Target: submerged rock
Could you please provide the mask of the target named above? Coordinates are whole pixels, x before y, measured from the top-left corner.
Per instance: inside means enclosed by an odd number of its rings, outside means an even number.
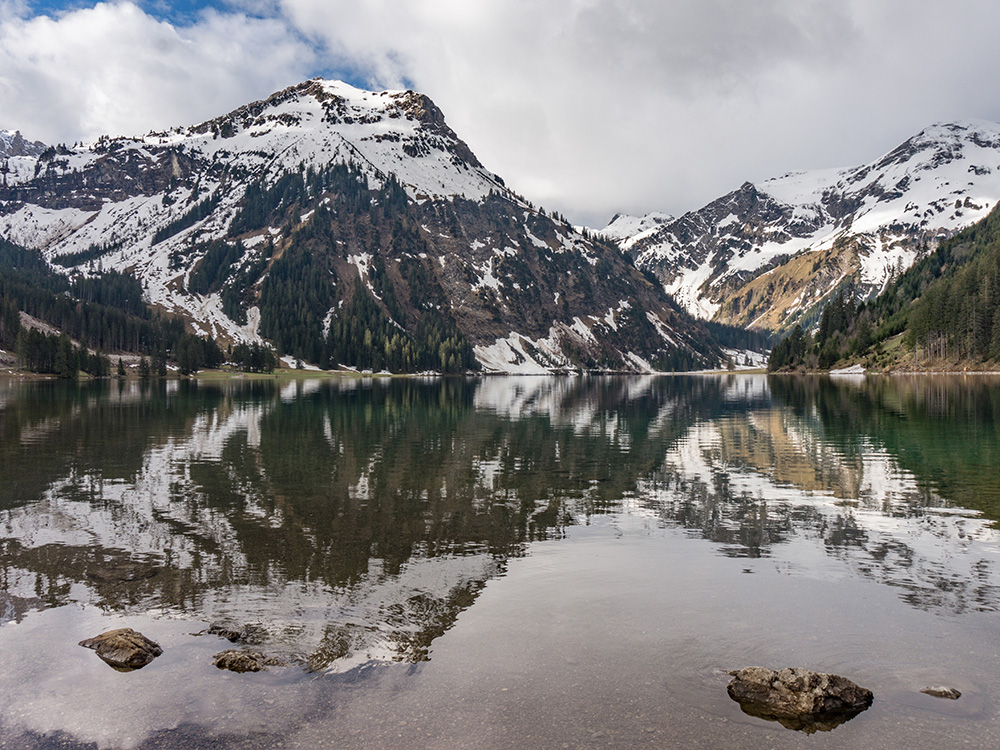
[[[209,634],[216,635],[226,639],[234,643],[240,641],[243,635],[243,629],[223,623],[216,622],[210,625],[206,632]]]
[[[922,689],[920,692],[929,695],[933,697],[951,700],[958,700],[961,696],[961,692],[954,688],[943,686],[929,686]]]
[[[159,645],[142,634],[130,628],[121,628],[103,633],[92,638],[80,641],[78,645],[95,650],[100,658],[112,667],[120,671],[130,671],[144,667],[163,652]]]
[[[246,624],[242,626],[236,626],[230,623],[214,622],[208,628],[197,635],[206,633],[219,636],[228,640],[233,643],[241,643],[251,645],[256,645],[262,643],[266,640],[266,631],[262,626],[253,624]]]
[[[95,564],[91,567],[87,568],[85,573],[86,577],[99,583],[131,583],[151,578],[158,574],[158,569],[148,563],[125,561],[116,561],[112,560]]]
[[[240,673],[264,671],[269,666],[287,666],[287,662],[277,658],[269,656],[259,651],[248,649],[244,650],[230,649],[214,655],[213,662],[219,669],[224,669]]]
[[[787,668],[777,671],[761,667],[751,667],[728,673],[734,677],[727,689],[730,696],[738,702],[745,713],[765,719],[777,721],[788,728],[807,732],[828,731],[868,708],[873,702],[872,692],[839,675],[819,673],[799,668]]]

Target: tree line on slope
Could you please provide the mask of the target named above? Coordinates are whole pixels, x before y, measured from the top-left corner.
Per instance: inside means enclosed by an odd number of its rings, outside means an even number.
[[[230,262],[230,253],[220,248],[206,255],[201,265],[219,270],[191,273],[193,292],[221,290],[226,314],[244,324],[247,310],[252,303],[260,310],[260,333],[274,342],[279,351],[330,369],[341,365],[353,368],[405,372],[435,370],[447,373],[478,369],[472,346],[451,315],[447,298],[434,274],[419,259],[434,254],[419,228],[428,218],[419,213],[394,175],[386,175],[380,187],[371,187],[363,171],[351,163],[305,168],[284,174],[269,184],[261,179],[250,184],[230,227],[229,238],[239,239],[264,229],[277,230],[282,238],[266,256],[274,258],[252,269]],[[674,346],[651,362],[656,368],[682,371],[704,365],[704,356]],[[767,335],[719,326],[715,327],[732,347],[760,349]],[[638,340],[620,344],[639,352],[658,335],[645,316],[636,316],[630,330]],[[445,204],[435,216],[441,231],[454,238],[464,233],[456,211]],[[537,287],[525,266],[514,265],[512,280],[528,295]],[[601,259],[593,269],[593,280],[612,274],[612,265]],[[596,364],[614,368],[619,364],[615,353],[597,357]],[[347,251],[364,260],[353,261],[359,272],[344,270]],[[591,275],[581,274],[575,283],[590,285]],[[215,287],[202,283],[203,275],[216,280]],[[220,283],[228,263],[231,276]],[[497,231],[515,230],[504,223]]]
[[[111,373],[111,361],[107,351],[132,352],[152,358],[150,374],[165,374],[167,356],[175,358],[182,373],[190,374],[204,367],[218,366],[224,359],[215,341],[185,332],[183,320],[151,315],[143,300],[140,283],[130,275],[111,270],[98,276],[69,279],[51,270],[37,251],[23,248],[0,238],[0,348],[17,353],[18,365],[27,370],[70,378],[83,371],[95,377],[108,377]],[[48,333],[21,324],[21,311],[57,329],[60,333]]]
[[[901,275],[875,299],[856,305],[850,294],[841,293],[824,308],[817,330],[813,333],[798,326],[772,350],[768,368],[773,371],[787,369],[826,369],[848,357],[877,357],[888,338],[904,333],[903,340],[917,366],[933,363],[972,364],[1000,361],[1000,210],[999,206],[980,222],[956,234]]]
[[[264,261],[233,273],[235,252],[213,246],[191,274],[190,290],[201,292],[221,290],[226,314],[245,323],[247,306],[252,301],[260,311],[260,334],[274,342],[280,352],[330,369],[342,365],[360,370],[414,372],[429,370],[454,373],[478,368],[471,345],[443,307],[444,296],[436,281],[412,258],[429,250],[416,227],[406,192],[394,175],[388,175],[379,189],[372,189],[364,173],[356,165],[337,163],[284,174],[268,187],[261,179],[250,184],[229,230],[230,238],[278,225],[287,239],[279,254],[272,248],[259,257]],[[349,285],[338,279],[334,268],[343,242],[336,233],[347,226],[369,257],[363,279]],[[385,246],[400,263],[401,280],[394,282],[387,273],[380,250]],[[305,222],[293,221],[304,214]]]

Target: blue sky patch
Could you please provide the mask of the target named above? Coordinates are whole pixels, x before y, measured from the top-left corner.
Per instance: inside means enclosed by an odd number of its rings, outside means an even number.
[[[239,2],[223,2],[204,0],[134,0],[134,3],[150,16],[180,26],[187,25],[193,22],[201,11],[207,8],[213,8],[222,12],[240,11],[250,15],[255,15]],[[97,3],[92,1],[78,0],[30,0],[28,4],[35,15],[45,15],[56,16],[63,12],[94,7]]]

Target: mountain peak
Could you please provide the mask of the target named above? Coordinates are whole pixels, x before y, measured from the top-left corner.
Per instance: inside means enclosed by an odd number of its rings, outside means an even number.
[[[983,120],[961,120],[931,124],[877,160],[857,167],[791,172],[755,185],[747,182],[734,191],[657,229],[625,238],[618,243],[633,256],[637,265],[658,274],[664,285],[694,313],[732,323],[777,328],[808,320],[833,290],[846,285],[862,296],[878,293],[888,281],[942,239],[984,217],[1000,198],[1000,124]],[[768,283],[752,284],[762,274],[773,271]],[[797,255],[810,253],[810,262],[791,262]]]
[[[175,151],[174,163],[181,155],[263,177],[301,168],[317,168],[332,163],[355,164],[377,185],[393,173],[411,198],[459,196],[477,201],[494,190],[506,192],[503,180],[486,170],[470,148],[449,128],[441,111],[427,95],[412,91],[366,91],[338,80],[310,79],[196,125],[151,132],[139,137],[103,137],[96,142],[75,152],[84,162],[114,152],[131,153],[135,159],[148,159],[151,154],[167,149]],[[31,179],[31,172],[18,175],[18,180]]]
[[[651,212],[640,217],[631,215],[618,213],[612,219],[607,226],[600,230],[603,235],[614,241],[619,243],[646,233],[673,220],[674,217],[668,214],[657,212]]]
[[[0,157],[38,156],[46,149],[46,145],[39,141],[31,142],[24,139],[20,131],[0,130]]]
[[[427,95],[412,91],[368,92],[339,81],[312,79],[197,125],[136,137],[104,138],[86,148],[51,148],[36,157],[11,158],[0,191],[0,236],[40,251],[53,266],[87,275],[111,269],[131,272],[142,284],[146,301],[184,318],[191,330],[235,343],[269,339],[284,351],[311,363],[366,369],[459,371],[478,361],[484,369],[523,373],[586,368],[642,371],[704,367],[717,360],[720,352],[706,329],[679,310],[672,300],[631,266],[615,247],[576,231],[565,221],[538,211],[505,188],[501,179],[486,170]]]
[[[978,138],[995,139],[1000,138],[1000,123],[982,119],[965,119],[967,120],[943,121],[936,122],[925,128],[910,139],[921,142],[965,140],[974,140]]]

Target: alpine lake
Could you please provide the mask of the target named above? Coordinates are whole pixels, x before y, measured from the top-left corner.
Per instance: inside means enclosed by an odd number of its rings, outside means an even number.
[[[380,378],[79,383],[0,381],[0,748],[687,748],[1000,747],[1000,380],[992,376],[777,377],[727,374],[647,377]],[[839,673],[874,692],[871,708],[829,731],[804,732],[746,714],[727,694],[729,671],[755,665]],[[164,653],[139,670],[117,672],[79,641],[127,626],[158,642]],[[213,656],[230,648],[258,650],[284,665],[241,674],[215,667]],[[961,691],[959,700],[936,698],[919,691],[938,684]],[[234,644],[220,635],[214,623],[240,634]]]

